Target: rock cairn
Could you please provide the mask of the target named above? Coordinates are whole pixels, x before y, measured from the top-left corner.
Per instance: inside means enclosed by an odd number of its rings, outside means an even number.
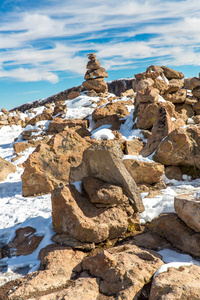
[[[97,93],[103,93],[107,91],[108,89],[107,85],[104,79],[104,77],[108,78],[108,75],[106,71],[102,66],[101,68],[100,62],[96,59],[96,55],[93,53],[89,54],[88,53],[88,57],[89,61],[86,66],[87,70],[84,77],[85,81],[82,84],[85,89],[90,91],[93,90]]]

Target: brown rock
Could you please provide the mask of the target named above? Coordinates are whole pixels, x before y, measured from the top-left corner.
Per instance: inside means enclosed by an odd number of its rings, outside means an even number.
[[[26,227],[24,228],[20,228],[16,230],[16,235],[12,242],[9,242],[8,247],[10,248],[10,252],[12,256],[27,255],[31,254],[32,253],[36,250],[43,238],[43,236],[38,236],[34,233],[36,233],[36,230],[34,228],[30,227]]]
[[[72,91],[68,94],[67,99],[73,100],[72,99],[78,98],[76,97],[80,96],[80,93],[76,91]]]
[[[152,87],[146,87],[148,88],[138,91],[135,99],[137,104],[142,103],[153,102],[157,102],[159,98],[159,91],[156,89]]]
[[[160,107],[157,113],[156,120],[154,124],[153,123],[152,133],[151,137],[148,139],[147,143],[140,152],[141,155],[145,157],[146,157],[153,153],[157,148],[161,142],[173,129],[173,123],[170,116],[167,111],[166,108],[162,107]]]
[[[16,170],[16,166],[13,164],[5,160],[1,157],[0,158],[0,181],[4,181],[6,178],[10,173],[14,173]]]
[[[193,109],[195,111],[196,115],[200,115],[200,102],[196,102],[198,103],[194,104]]]
[[[175,166],[167,166],[165,169],[165,174],[168,179],[173,179],[181,181],[182,179],[182,173],[179,167]]]
[[[46,110],[44,109],[43,113],[37,115],[31,119],[30,120],[28,123],[28,124],[35,125],[37,122],[45,120],[52,120],[53,114],[53,110]]]
[[[91,69],[87,71],[84,77],[85,80],[96,78],[101,78],[106,77],[106,78],[108,77],[108,73],[106,71],[103,67],[99,67],[98,69]]]
[[[163,264],[161,260],[159,255],[153,251],[147,251],[139,249],[137,246],[127,244],[125,245],[119,246],[112,248],[108,250],[103,250],[97,253],[92,255],[85,258],[82,263],[83,269],[88,270],[94,276],[100,278],[100,292],[109,295],[116,294],[116,299],[125,299],[130,300],[138,297],[141,293],[141,289],[145,283],[149,282],[151,277],[159,267]]]
[[[160,74],[160,72],[154,71],[152,72],[146,72],[135,74],[135,78],[139,80],[141,80],[149,78],[153,79],[153,80],[157,78]]]
[[[135,93],[133,89],[130,89],[126,90],[127,91],[121,93],[121,97],[135,98]]]
[[[137,92],[141,90],[145,89],[153,85],[154,84],[154,80],[150,78],[146,78],[148,79],[144,79],[137,82],[136,87],[137,88],[135,88]]]
[[[104,208],[97,208],[93,205],[90,202],[87,198],[82,196],[77,192],[73,186],[67,186],[53,191],[52,196],[52,222],[54,230],[59,233],[66,233],[73,237],[82,242],[90,242],[98,243],[103,241],[108,238],[112,239],[124,234],[128,226],[127,220],[127,216],[125,212],[118,208],[102,209]]]
[[[168,90],[169,89],[168,84],[163,80],[158,78],[154,80],[154,82],[153,87],[159,90],[161,95],[165,94]]]
[[[123,162],[125,166],[133,178],[136,183],[137,184],[142,183],[146,183],[151,184],[156,183],[160,181],[162,176],[164,172],[164,166],[158,163],[152,162],[153,163],[142,161],[141,161],[134,159],[123,159]]]
[[[144,145],[142,141],[141,140],[136,138],[136,139],[128,141],[125,141],[124,143],[125,149],[124,151],[126,155],[137,155],[135,156],[139,155],[140,150],[142,149]]]
[[[24,151],[28,148],[30,147],[28,143],[26,142],[16,142],[16,144],[15,142],[13,146],[15,154],[16,155]]]
[[[192,91],[192,93],[199,101],[200,99],[200,86],[195,87]]]
[[[107,183],[104,182],[98,179],[91,177],[84,177],[82,181],[84,190],[85,190],[89,197],[91,203],[98,205],[99,204],[103,207],[112,206],[116,206],[124,201],[125,196],[124,196],[122,188],[118,186]]]
[[[100,68],[100,63],[96,58],[92,58],[92,60],[91,58],[87,64],[86,68],[91,70],[95,70]]]
[[[41,267],[42,271],[38,271],[34,272],[19,280],[13,282],[13,286],[8,283],[9,287],[9,294],[8,299],[12,300],[17,299],[21,299],[21,297],[28,299],[32,298],[35,299],[35,297],[50,293],[54,289],[63,289],[63,286],[67,285],[74,271],[80,272],[81,270],[80,263],[85,255],[82,251],[74,251],[68,247],[64,247],[52,244],[41,250],[39,257],[41,261]],[[0,295],[3,295],[6,285],[1,288],[0,286]]]
[[[120,101],[113,103],[109,103],[104,107],[97,108],[93,111],[92,116],[93,120],[97,121],[97,120],[110,116],[116,116],[116,114],[118,118],[124,118],[124,117],[129,115],[130,113],[127,108],[126,105],[131,105],[133,104],[132,101]]]
[[[167,89],[166,93],[172,93],[176,92],[182,88],[183,88],[184,84],[183,80],[179,79],[171,79],[169,82],[168,87],[168,91]]]
[[[147,73],[149,73],[153,71],[154,72],[156,72],[160,75],[164,74],[163,73],[163,69],[161,67],[154,65],[149,66],[146,70]]]
[[[108,89],[107,85],[104,79],[105,78],[95,78],[87,80],[82,83],[83,87],[87,90],[93,90],[98,93],[103,93],[107,91]]]
[[[175,210],[179,217],[181,219],[191,228],[197,232],[200,232],[200,199],[196,199],[193,195],[185,194],[181,194],[183,195],[176,196],[174,202],[174,206]]]
[[[166,101],[168,102],[160,102],[147,104],[141,103],[140,103],[137,108],[136,106],[137,128],[145,129],[149,129],[152,127],[156,120],[158,112],[161,107],[165,108],[170,116],[173,117],[175,114],[175,107],[173,103]]]
[[[84,251],[90,251],[94,249],[95,249],[95,243],[83,243],[79,241],[73,237],[68,234],[64,233],[60,233],[62,234],[57,234],[52,237],[52,241],[57,244],[60,244],[62,246],[68,246],[74,249]]]
[[[165,66],[160,67],[163,69],[164,74],[166,77],[166,78],[170,80],[171,79],[182,79],[184,78],[184,74],[181,72],[177,71]]]
[[[176,92],[171,94],[167,94],[163,95],[163,98],[167,101],[169,101],[173,103],[184,103],[186,99],[187,91],[185,89],[181,89]]]
[[[76,166],[81,163],[82,155],[83,151],[89,146],[89,143],[82,139],[79,134],[71,130],[61,132],[52,137],[48,144],[41,144],[37,146],[36,150],[32,153],[24,164],[24,172],[22,175],[22,184],[23,182],[22,190],[23,196],[31,196],[35,194],[42,194],[51,192],[55,188],[59,187],[60,185],[67,184],[69,179],[69,170],[71,165]]]
[[[182,251],[190,254],[196,256],[200,256],[200,233],[198,233],[193,230],[189,227],[174,213],[170,213],[166,214],[163,214],[153,220],[151,223],[147,224],[148,229],[155,231],[157,233],[163,237],[165,237],[169,242],[173,244],[173,246]]]
[[[196,124],[200,124],[200,115],[197,115],[193,117],[193,119]]]
[[[67,127],[74,130],[74,131],[81,130],[79,129],[85,130],[88,128],[88,124],[87,120],[77,119],[79,120],[71,119],[64,119],[59,116],[58,116],[54,118],[50,123],[47,130],[47,134],[53,134],[58,133],[64,131]]]
[[[200,278],[200,267],[196,265],[192,265],[190,266],[180,266],[178,269],[171,267],[165,272],[161,273],[157,276],[153,278],[153,280],[149,300],[166,300],[168,299],[172,300],[183,299],[188,300],[186,299],[199,300],[200,290],[199,282]]]
[[[185,121],[183,122],[187,122],[188,118],[190,118],[194,116],[194,111],[191,105],[184,104],[180,105],[182,104],[178,104],[175,109],[179,118],[181,118]]]
[[[184,81],[184,87],[189,90],[192,90],[200,85],[200,78],[194,77],[190,78],[185,78]]]
[[[144,208],[142,201],[141,196],[133,179],[125,167],[123,163],[119,157],[116,153],[114,149],[107,150],[106,147],[102,149],[102,145],[97,146],[88,149],[84,151],[82,163],[79,167],[75,168],[71,168],[70,173],[70,182],[72,183],[76,181],[82,180],[84,177],[91,176],[111,184],[117,185],[122,187],[123,191],[129,198],[133,203],[134,208],[136,212],[143,212]]]
[[[199,148],[200,140],[200,128],[196,126],[192,126],[185,128],[181,128],[173,130],[159,145],[157,150],[153,157],[154,160],[161,163],[165,165],[172,165],[176,166],[180,165],[189,166],[196,166],[196,168],[200,169],[200,146]]]

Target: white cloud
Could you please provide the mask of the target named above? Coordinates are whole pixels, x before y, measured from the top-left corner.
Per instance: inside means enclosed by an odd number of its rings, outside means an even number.
[[[77,0],[59,1],[51,0],[46,7],[41,0],[40,6],[35,5],[30,11],[25,7],[21,10],[3,16],[0,22],[0,49],[2,49],[0,59],[1,70],[0,77],[9,77],[27,81],[48,80],[55,83],[58,79],[58,72],[60,71],[84,74],[87,57],[85,53],[95,50],[99,58],[107,68],[118,69],[136,64],[140,61],[148,58],[157,63],[169,62],[173,65],[200,64],[199,52],[200,36],[200,20],[199,15],[200,11],[195,0],[168,1],[154,0],[124,0],[120,1],[112,0],[87,0],[83,1]]]

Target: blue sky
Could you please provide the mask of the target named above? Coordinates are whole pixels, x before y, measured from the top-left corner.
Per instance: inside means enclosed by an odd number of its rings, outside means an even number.
[[[95,52],[101,64],[108,72],[108,80],[127,77],[133,77],[136,73],[145,71],[151,64],[168,66],[183,72],[186,77],[199,76],[200,66],[200,7],[195,0],[178,0],[174,1],[166,0],[123,0],[119,1],[113,0],[42,0],[38,1],[32,0],[1,0],[0,5],[0,108],[4,107],[10,109],[24,103],[50,96],[68,88],[82,83],[87,61],[87,53]]]

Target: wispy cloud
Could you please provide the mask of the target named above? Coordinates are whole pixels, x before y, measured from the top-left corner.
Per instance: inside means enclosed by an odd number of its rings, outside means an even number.
[[[20,0],[17,6],[1,15],[0,28],[0,77],[24,81],[36,81],[45,80],[55,83],[59,80],[59,71],[64,72],[70,76],[74,74],[83,74],[85,69],[86,53],[92,51],[96,51],[104,66],[108,69],[117,69],[133,67],[145,59],[149,59],[155,64],[163,64],[168,62],[172,65],[185,65],[189,64],[200,65],[200,12],[196,0],[163,1],[159,0],[124,0],[120,1],[112,0],[93,1],[89,0],[82,1],[78,0],[59,1],[55,0],[48,1],[32,2],[31,8],[26,6],[27,1]]]

